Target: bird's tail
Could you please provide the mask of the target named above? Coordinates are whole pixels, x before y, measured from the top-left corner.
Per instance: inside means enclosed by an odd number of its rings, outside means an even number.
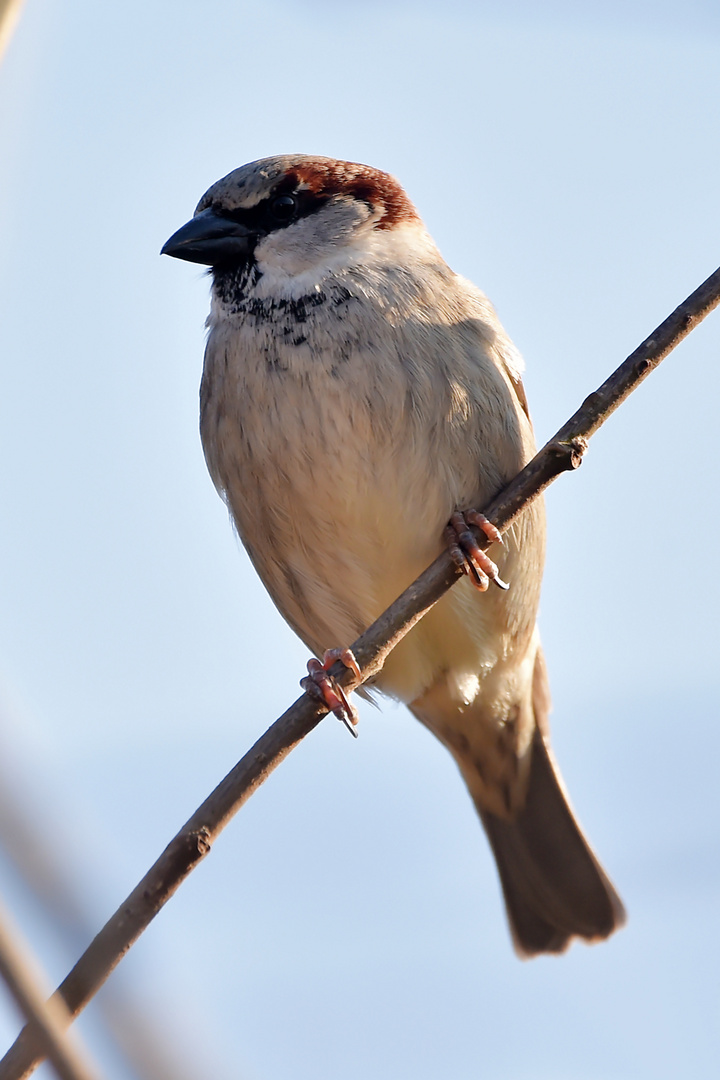
[[[534,735],[526,802],[513,821],[505,821],[476,804],[496,859],[515,948],[520,956],[529,957],[542,953],[558,953],[564,951],[574,936],[591,942],[606,938],[626,920],[621,900],[588,844],[568,803],[561,780],[546,741],[537,728]]]
[[[416,716],[439,736],[456,758],[488,836],[497,864],[515,949],[521,957],[563,952],[575,936],[590,942],[606,938],[626,921],[622,902],[586,840],[573,813],[548,743],[549,694],[542,651],[537,649],[532,690],[532,706],[534,729],[524,784],[524,799],[514,800],[503,816],[488,809],[487,785],[480,769],[487,773],[487,763],[468,750],[470,727],[465,726],[465,738],[453,738],[453,721],[448,722],[448,702],[436,689],[411,705]],[[472,718],[472,706],[463,713],[464,724]],[[474,723],[482,725],[481,715],[476,715]],[[477,740],[483,732],[475,730]]]

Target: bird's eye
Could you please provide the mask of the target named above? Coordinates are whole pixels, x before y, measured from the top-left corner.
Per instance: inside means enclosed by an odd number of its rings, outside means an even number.
[[[289,222],[294,218],[297,208],[297,201],[293,196],[285,194],[276,197],[271,203],[269,208],[271,215],[277,222],[285,224]]]

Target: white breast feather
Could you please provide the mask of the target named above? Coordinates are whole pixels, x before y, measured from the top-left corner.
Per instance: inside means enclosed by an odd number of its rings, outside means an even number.
[[[214,298],[203,380],[202,435],[209,468],[230,509],[242,539],[279,610],[314,652],[350,643],[440,553],[444,526],[455,507],[482,506],[525,462],[532,451],[532,435],[521,408],[508,406],[521,363],[483,294],[447,269],[428,238],[429,259],[417,259],[417,227],[409,237],[401,227],[390,234],[367,233],[364,250],[306,269],[280,259],[272,248],[260,279],[237,310]],[[511,535],[506,552],[492,553],[514,584],[509,595],[494,589],[480,600],[467,582],[452,590],[393,653],[378,684],[408,702],[430,685],[444,666],[453,668],[454,693],[459,701],[472,701],[484,672],[500,669],[514,647],[526,647],[533,625],[526,625],[533,569],[542,558],[542,529],[536,519],[532,530],[523,527],[523,553]]]

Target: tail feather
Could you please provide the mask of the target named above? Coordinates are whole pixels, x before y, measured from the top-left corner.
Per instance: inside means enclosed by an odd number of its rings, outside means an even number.
[[[549,745],[550,696],[542,649],[537,648],[527,702],[513,719],[533,732],[522,774],[512,748],[493,747],[484,718],[482,702],[458,712],[443,683],[437,683],[411,706],[413,712],[453,753],[487,833],[496,860],[515,949],[521,957],[563,952],[575,936],[591,942],[606,938],[626,921],[622,902],[586,840],[573,813]],[[512,778],[521,778],[524,788],[512,790]],[[499,801],[497,792],[507,797]]]
[[[515,948],[519,955],[529,957],[543,952],[558,953],[564,951],[575,935],[591,942],[604,939],[625,922],[625,912],[621,901],[584,837],[567,801],[563,787],[544,737],[535,729],[526,802],[521,812],[511,821],[505,821],[478,806],[498,867]]]

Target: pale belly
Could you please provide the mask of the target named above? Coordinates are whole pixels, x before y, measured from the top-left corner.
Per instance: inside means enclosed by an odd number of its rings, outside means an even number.
[[[467,454],[450,454],[447,448],[426,445],[411,424],[384,422],[377,409],[349,408],[345,388],[327,384],[322,395],[273,394],[270,402],[258,392],[250,396],[225,383],[209,394],[201,428],[209,467],[228,504],[245,547],[278,609],[312,651],[320,655],[327,648],[349,645],[442,551],[444,528],[453,509],[477,502],[479,467]],[[483,679],[526,647],[534,628],[543,540],[542,512],[540,506],[507,536],[506,548],[490,550],[512,587],[509,594],[493,587],[482,596],[466,581],[460,582],[396,648],[376,682],[380,689],[409,703],[448,671],[458,702],[473,700]]]

